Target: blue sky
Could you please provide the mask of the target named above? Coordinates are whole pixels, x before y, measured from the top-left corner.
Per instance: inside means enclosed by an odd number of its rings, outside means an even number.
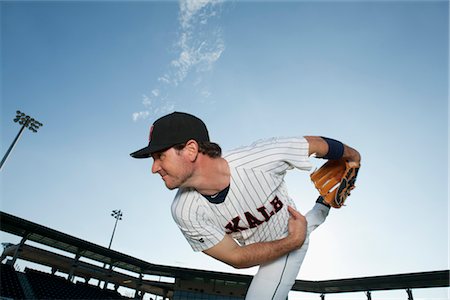
[[[362,155],[362,167],[355,191],[344,208],[333,212],[325,224],[314,233],[309,252],[298,279],[319,280],[449,269],[448,140],[448,1],[355,1],[225,2],[204,0],[192,2],[114,1],[1,1],[1,155],[5,153],[20,127],[12,121],[16,110],[21,110],[45,124],[37,133],[26,131],[1,171],[1,210],[104,246],[108,245],[114,223],[109,211],[120,208],[124,213],[111,248],[154,263],[229,272],[255,273],[255,269],[235,270],[200,253],[193,253],[171,218],[170,205],[174,192],[166,190],[159,178],[150,172],[151,160],[133,160],[128,154],[146,145],[149,127],[155,118],[174,110],[195,113],[207,123],[211,137],[226,150],[273,136],[323,135],[338,139],[358,149]],[[316,194],[306,172],[292,171],[286,178],[291,194],[303,213],[311,207]],[[449,289],[415,290],[415,298],[446,299]],[[406,298],[405,291],[373,293],[380,299]],[[366,298],[363,294],[326,296],[331,299]],[[18,241],[15,237],[1,233],[1,242]],[[293,293],[291,299],[304,299],[312,295]],[[314,160],[316,167],[324,161]]]

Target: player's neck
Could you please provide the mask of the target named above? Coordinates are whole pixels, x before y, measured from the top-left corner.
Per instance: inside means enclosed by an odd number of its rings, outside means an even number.
[[[201,155],[199,162],[198,160],[199,165],[196,169],[193,187],[200,193],[206,195],[212,195],[217,193],[228,187],[230,183],[230,171],[228,163],[225,159],[221,158],[211,158],[205,155]]]

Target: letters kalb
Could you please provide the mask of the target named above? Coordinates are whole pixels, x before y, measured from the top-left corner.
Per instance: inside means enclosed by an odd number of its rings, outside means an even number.
[[[263,206],[256,209],[263,218],[263,220],[259,219],[248,211],[244,213],[248,226],[249,227],[244,227],[239,225],[241,220],[240,215],[234,218],[224,227],[227,229],[226,233],[229,234],[235,232],[237,232],[251,228],[255,228],[265,222],[269,221],[272,216],[276,213],[282,209],[283,205],[282,201],[279,200],[277,196],[270,202],[274,210],[269,212],[267,208]]]

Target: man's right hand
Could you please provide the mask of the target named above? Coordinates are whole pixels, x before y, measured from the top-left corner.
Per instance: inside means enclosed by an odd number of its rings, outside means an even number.
[[[290,217],[288,224],[288,236],[279,240],[261,242],[245,245],[239,245],[229,234],[225,234],[224,239],[211,248],[203,251],[206,254],[219,260],[236,268],[246,268],[270,262],[292,251],[300,248],[303,244],[306,238],[307,224],[306,218],[293,208],[288,206]]]
[[[290,217],[288,225],[288,231],[289,233],[288,238],[292,240],[296,249],[300,248],[303,244],[306,238],[307,226],[307,222],[305,217],[299,212],[292,207],[288,205],[288,210],[290,214]]]

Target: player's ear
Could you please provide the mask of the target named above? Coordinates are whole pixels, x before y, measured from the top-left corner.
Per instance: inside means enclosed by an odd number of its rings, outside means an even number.
[[[189,140],[186,144],[184,149],[186,154],[188,155],[188,157],[192,162],[195,161],[198,155],[199,149],[198,143],[194,140]]]

